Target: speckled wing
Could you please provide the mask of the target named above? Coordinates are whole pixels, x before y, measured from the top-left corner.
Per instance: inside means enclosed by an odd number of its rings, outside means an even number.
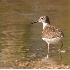
[[[48,25],[48,26],[45,27],[42,33],[42,38],[50,38],[48,39],[52,38],[63,37],[64,37],[64,36],[63,32],[59,29],[53,26]]]

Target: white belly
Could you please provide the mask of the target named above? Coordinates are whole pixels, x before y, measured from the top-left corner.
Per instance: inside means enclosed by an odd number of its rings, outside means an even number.
[[[43,40],[50,44],[55,44],[59,42],[59,40],[60,42],[62,38],[56,37],[58,38],[47,39],[49,38],[42,38]]]

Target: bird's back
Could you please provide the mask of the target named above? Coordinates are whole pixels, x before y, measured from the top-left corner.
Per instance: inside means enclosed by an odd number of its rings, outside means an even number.
[[[60,37],[60,38],[64,36],[63,32],[59,29],[53,26],[49,25],[48,26],[44,26],[46,27],[44,28],[42,34],[42,38],[48,38],[48,39]]]

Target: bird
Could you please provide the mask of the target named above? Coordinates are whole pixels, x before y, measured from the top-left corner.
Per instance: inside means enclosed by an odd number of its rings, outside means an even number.
[[[31,24],[39,22],[43,24],[42,38],[48,45],[48,52],[49,54],[49,50],[50,44],[57,44],[55,43],[61,42],[61,47],[57,50],[60,51],[63,46],[62,40],[64,36],[64,34],[61,29],[58,28],[50,24],[50,21],[48,16],[42,16],[39,18],[40,19],[32,23]]]

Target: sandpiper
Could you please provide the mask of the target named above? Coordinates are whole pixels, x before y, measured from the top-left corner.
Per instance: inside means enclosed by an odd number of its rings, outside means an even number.
[[[39,22],[43,23],[43,28],[42,35],[42,39],[47,42],[48,46],[48,53],[49,51],[49,45],[51,44],[55,44],[61,41],[61,45],[62,44],[59,50],[58,51],[62,48],[63,45],[62,40],[62,39],[64,36],[63,32],[58,28],[57,28],[54,26],[50,25],[50,21],[48,16],[41,16],[39,20],[35,22],[31,23],[31,24]]]

